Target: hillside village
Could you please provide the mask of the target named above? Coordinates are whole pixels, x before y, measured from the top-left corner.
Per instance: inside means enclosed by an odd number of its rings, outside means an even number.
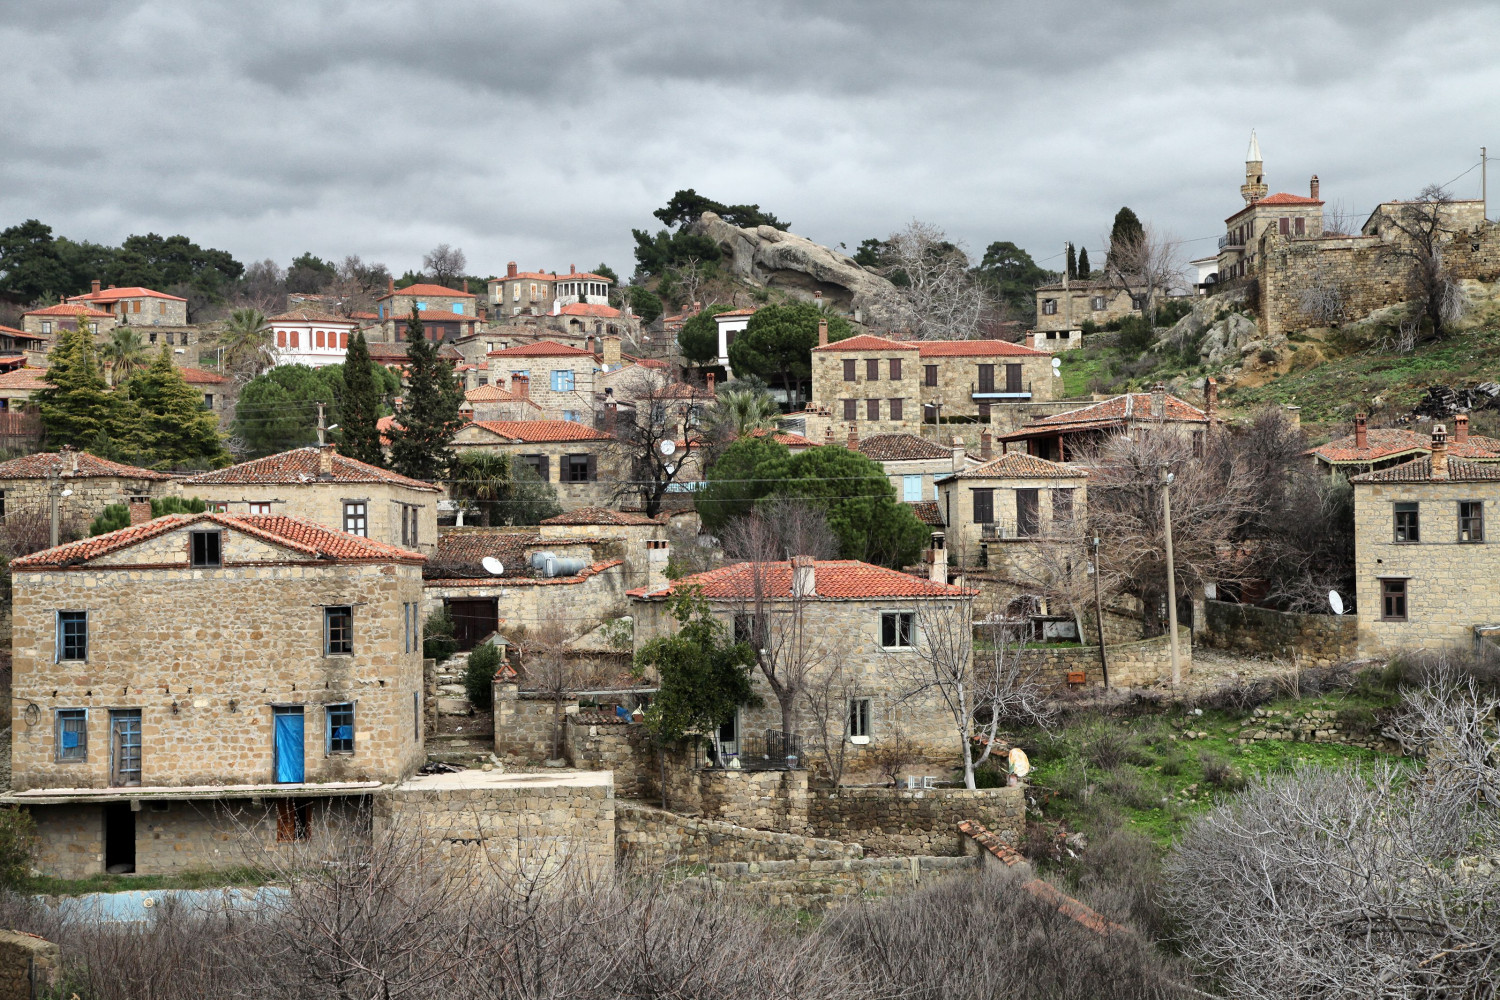
[[[0,805],[24,852],[19,883],[47,892],[289,884],[305,860],[408,837],[443,871],[563,872],[597,887],[643,874],[821,922],[854,905],[1001,871],[1038,910],[1102,949],[1195,940],[1211,919],[1182,898],[1146,903],[1163,871],[1218,868],[1233,808],[1282,808],[1261,778],[1315,765],[1421,768],[1436,789],[1447,766],[1493,814],[1500,757],[1493,690],[1500,616],[1484,519],[1500,507],[1499,229],[1484,204],[1435,191],[1373,206],[1361,222],[1328,217],[1318,177],[1281,192],[1252,132],[1239,191],[1226,190],[1217,253],[1196,260],[1125,208],[1091,269],[1086,253],[1002,293],[973,266],[937,296],[916,269],[950,250],[899,257],[896,237],[850,255],[798,236],[756,206],[725,206],[679,191],[656,242],[640,231],[636,273],[501,261],[486,279],[441,254],[425,274],[363,276],[332,264],[318,288],[213,305],[154,287],[47,288],[0,329],[0,543],[7,566],[2,618],[11,711]],[[1421,951],[1465,984],[1498,961],[1458,967],[1495,923],[1476,905]],[[1493,816],[1475,812],[1452,861],[1493,895],[1500,863]],[[1464,723],[1423,701],[1438,685],[1471,708]],[[1393,787],[1416,816],[1438,806]],[[1463,682],[1433,663],[1470,664]]]

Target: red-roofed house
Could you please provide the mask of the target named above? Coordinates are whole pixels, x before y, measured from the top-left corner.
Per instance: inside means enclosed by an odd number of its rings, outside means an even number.
[[[96,336],[106,334],[116,325],[115,317],[110,313],[84,303],[69,302],[31,310],[23,314],[22,324],[24,333],[51,338],[65,330],[76,329],[84,323],[89,331]]]
[[[908,503],[937,500],[935,480],[965,469],[966,455],[961,439],[956,438],[950,448],[914,434],[900,433],[875,435],[857,440],[857,450],[868,458],[881,464],[896,491],[897,498]]]
[[[458,454],[470,450],[500,452],[512,455],[532,468],[541,480],[555,485],[559,501],[565,510],[608,501],[614,487],[611,460],[614,438],[584,423],[558,420],[524,420],[520,421],[475,421],[460,429],[449,446]]]
[[[1239,190],[1246,205],[1225,220],[1226,234],[1219,242],[1217,281],[1222,282],[1247,277],[1257,272],[1263,256],[1263,237],[1275,233],[1292,239],[1321,237],[1323,230],[1323,204],[1318,177],[1314,174],[1310,181],[1308,197],[1287,193],[1267,194],[1262,157],[1257,137],[1252,130],[1245,166],[1245,182]]]
[[[554,272],[519,272],[516,262],[508,262],[506,276],[490,279],[488,283],[489,300],[496,317],[523,315],[547,315],[562,306],[576,305],[609,307],[609,290],[613,282],[608,276],[578,271],[572,266],[565,275]]]
[[[967,628],[974,591],[853,560],[816,560],[803,556],[784,562],[738,563],[655,587],[632,589],[636,647],[673,630],[669,597],[687,588],[699,588],[716,616],[734,633],[758,648],[787,655],[787,642],[800,635],[808,646],[806,661],[814,664],[803,698],[819,688],[827,670],[842,669],[847,702],[823,707],[820,715],[841,726],[846,718],[855,756],[900,733],[918,743],[931,764],[954,760],[960,750],[951,733],[953,722],[934,693],[905,698],[921,662],[918,647],[924,641],[918,619],[932,626],[932,614],[951,615],[960,631]],[[743,708],[720,734],[731,754],[747,735],[782,729],[782,710],[759,671],[755,672],[756,690],[765,703],[760,709]],[[794,726],[809,752],[820,742],[808,704],[799,698]]]
[[[552,340],[541,340],[487,352],[488,383],[527,397],[540,408],[545,419],[592,422],[597,378],[603,367],[601,359],[589,350]]]
[[[544,410],[526,395],[492,385],[481,385],[467,391],[459,411],[471,420],[488,421],[532,421],[544,419]]]
[[[188,323],[187,299],[142,287],[100,288],[101,282],[95,279],[90,293],[69,297],[67,302],[82,304],[111,314],[120,325],[183,326]]]
[[[1205,433],[1209,428],[1214,404],[1214,383],[1209,379],[1206,391],[1205,409],[1200,409],[1158,387],[1149,393],[1130,393],[1028,423],[1013,432],[999,437],[1009,451],[1023,446],[1028,454],[1053,461],[1073,461],[1082,449],[1103,436],[1139,430],[1166,431],[1191,439],[1196,453],[1201,453]]]
[[[39,868],[48,875],[78,879],[110,871],[158,874],[244,864],[242,852],[288,851],[312,836],[336,836],[368,807],[375,790],[410,776],[425,759],[422,719],[421,555],[296,518],[207,514],[166,516],[17,559],[10,564],[14,587],[12,779],[5,803],[26,809],[37,823]],[[239,845],[224,839],[239,829]]]
[[[937,479],[938,503],[945,524],[949,564],[962,567],[984,567],[1004,578],[1030,577],[1033,583],[1038,577],[1034,551],[1039,540],[1069,541],[1086,518],[1086,473],[1077,467],[1056,463],[1014,451],[987,462]]]
[[[444,343],[475,334],[478,321],[476,296],[465,289],[456,289],[428,283],[417,283],[398,289],[391,280],[387,293],[377,299],[377,323],[366,329],[366,340],[378,340],[393,344],[405,341],[406,325],[413,310],[417,311],[423,325],[424,337],[435,343]]]
[[[300,364],[315,368],[333,364],[341,364],[344,360],[349,338],[358,327],[358,321],[348,318],[304,308],[294,310],[274,316],[268,321],[271,327],[277,365]]]
[[[0,464],[0,518],[17,513],[49,513],[50,495],[56,492],[64,536],[70,531],[84,532],[106,505],[127,503],[134,497],[167,495],[175,492],[170,475],[153,470],[125,465],[70,448],[56,452],[25,455]],[[11,376],[0,376],[1,383]]]

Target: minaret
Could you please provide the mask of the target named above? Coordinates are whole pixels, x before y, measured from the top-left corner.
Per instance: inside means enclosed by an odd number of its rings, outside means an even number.
[[[1253,204],[1266,196],[1268,188],[1263,179],[1263,163],[1255,131],[1252,129],[1246,160],[1246,179],[1240,190],[1247,205]]]

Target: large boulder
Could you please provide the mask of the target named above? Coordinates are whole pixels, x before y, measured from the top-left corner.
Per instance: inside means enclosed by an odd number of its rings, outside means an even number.
[[[824,302],[851,315],[856,322],[879,328],[893,328],[901,324],[897,293],[891,282],[855,262],[852,258],[796,234],[765,226],[740,229],[711,212],[706,212],[690,227],[694,233],[711,238],[723,251],[725,266],[737,277],[762,286],[778,288],[797,298],[812,301],[816,292],[821,292]]]
[[[1243,358],[1268,348],[1276,350],[1287,342],[1283,334],[1268,338],[1263,338],[1256,322],[1245,314],[1231,313],[1220,319],[1208,328],[1199,347],[1200,361],[1209,368],[1240,363]]]

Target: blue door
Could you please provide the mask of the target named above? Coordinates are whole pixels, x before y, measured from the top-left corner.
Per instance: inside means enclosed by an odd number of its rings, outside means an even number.
[[[304,719],[302,707],[276,708],[274,712],[274,744],[276,779],[277,783],[301,783],[305,780],[304,761]]]

